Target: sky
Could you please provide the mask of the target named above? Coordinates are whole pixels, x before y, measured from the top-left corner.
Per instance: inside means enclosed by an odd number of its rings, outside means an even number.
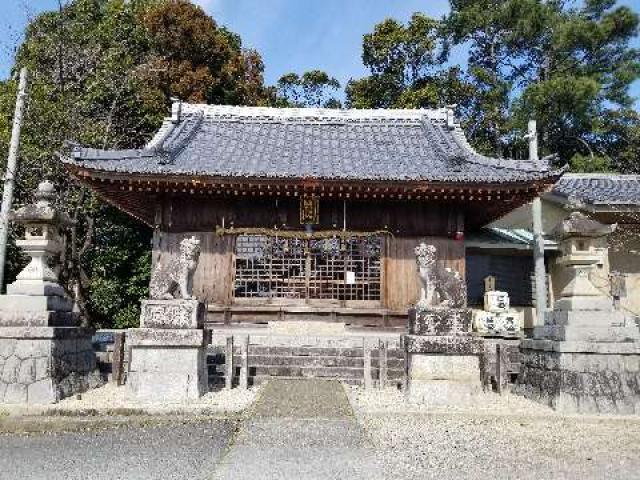
[[[265,78],[267,84],[274,84],[281,75],[290,72],[300,73],[312,69],[321,69],[337,78],[343,86],[351,78],[358,78],[365,74],[361,59],[362,36],[371,31],[376,24],[388,17],[407,21],[413,12],[420,11],[438,19],[448,12],[449,0],[193,0],[206,10],[220,24],[241,35],[245,47],[253,48],[260,52],[266,65]],[[15,46],[20,40],[24,27],[28,20],[41,11],[57,8],[58,0],[0,0],[2,11],[0,18],[0,78],[5,78],[10,74]],[[640,0],[624,0],[620,2],[640,11]],[[464,63],[464,52],[458,51],[452,56],[452,63]],[[640,82],[635,82],[632,91],[633,96],[640,97]],[[634,43],[640,48],[640,39]]]

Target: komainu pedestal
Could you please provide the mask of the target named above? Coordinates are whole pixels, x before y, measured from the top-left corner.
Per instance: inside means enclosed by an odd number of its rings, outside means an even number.
[[[482,352],[482,345],[471,333],[471,311],[464,308],[449,309],[444,307],[430,310],[412,309],[409,313],[409,334],[404,336],[403,340],[407,355],[407,399],[411,402],[421,403],[429,405],[455,405],[472,403],[476,395],[481,392],[479,357]]]
[[[51,205],[56,193],[52,183],[45,181],[40,184],[35,196],[36,201],[12,212],[12,221],[25,226],[25,238],[16,242],[32,259],[13,284],[7,286],[8,295],[0,295],[0,403],[43,404],[54,403],[66,397],[100,385],[103,381],[97,370],[95,354],[92,348],[92,330],[78,326],[80,322],[79,314],[73,311],[73,301],[68,298],[58,281],[56,260],[63,248],[58,229],[69,220]]]
[[[544,326],[535,330],[533,338],[522,341],[522,366],[516,389],[518,393],[564,412],[595,413],[640,413],[640,332],[631,318],[626,318],[624,313],[613,309],[612,301],[591,283],[590,276],[606,251],[599,250],[593,240],[607,235],[612,229],[575,212],[559,226],[557,231],[562,247],[560,262],[568,271],[570,279],[553,311],[547,312]]]
[[[152,300],[142,301],[141,328],[128,330],[127,340],[131,350],[131,364],[128,382],[129,386],[139,399],[147,401],[172,401],[179,402],[197,399],[207,392],[206,351],[207,341],[203,327],[204,317],[204,305],[200,302],[192,299]]]
[[[482,350],[481,344],[471,335],[471,311],[466,308],[466,288],[464,280],[459,273],[443,267],[437,262],[437,251],[434,246],[422,243],[415,248],[417,267],[421,290],[420,298],[415,307],[409,311],[408,335],[403,336],[407,359],[407,399],[411,402],[435,405],[465,404],[471,402],[474,396],[481,391],[479,356]]]

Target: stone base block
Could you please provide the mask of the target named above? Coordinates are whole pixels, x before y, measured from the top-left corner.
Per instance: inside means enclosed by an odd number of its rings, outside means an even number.
[[[479,355],[484,352],[484,348],[482,339],[471,336],[464,336],[460,335],[452,336],[437,336],[405,335],[402,337],[405,348],[408,354],[416,353],[450,355]]]
[[[536,338],[544,338],[556,341],[571,341],[616,343],[634,341],[640,341],[640,331],[631,319],[627,319],[624,313],[620,311],[558,311],[547,312],[544,326],[536,328],[535,333]]]
[[[79,313],[70,311],[63,312],[55,311],[37,311],[23,312],[14,310],[8,311],[4,311],[0,310],[0,327],[68,327],[77,326],[80,320]]]
[[[144,328],[165,329],[198,329],[203,327],[205,313],[204,304],[196,300],[171,299],[173,300],[143,300],[141,307],[140,327]]]
[[[50,311],[63,312],[71,312],[73,308],[73,301],[65,297],[59,296],[55,296],[17,295],[0,295],[0,311],[7,312],[46,312]]]
[[[587,311],[602,312],[611,311],[613,306],[610,299],[601,295],[589,296],[583,296],[575,295],[577,296],[564,297],[557,300],[554,305],[554,310],[571,311]]]
[[[471,321],[472,317],[470,309],[436,308],[425,310],[414,309],[409,309],[409,333],[415,335],[446,335],[469,334],[471,331]]]
[[[10,295],[45,296],[51,296],[64,297],[65,293],[63,287],[59,284],[51,281],[33,280],[18,280],[12,284],[7,285],[7,294]]]
[[[482,392],[480,377],[479,358],[473,355],[408,354],[408,373],[407,398],[409,402],[426,404],[434,406],[453,405],[467,405],[473,403],[476,396]]]
[[[175,329],[170,330],[154,329],[133,329],[128,332],[128,340],[131,347],[130,370],[128,378],[128,385],[140,400],[160,402],[180,402],[198,399],[208,390],[205,352],[206,340],[203,330],[191,330]]]
[[[565,413],[605,413],[640,414],[640,354],[637,343],[625,344],[604,344],[581,342],[523,341],[521,372],[515,392]]]
[[[92,330],[73,327],[8,327],[0,329],[0,403],[41,404],[55,403],[64,398],[96,387],[103,383],[96,367],[96,360],[91,341]]]

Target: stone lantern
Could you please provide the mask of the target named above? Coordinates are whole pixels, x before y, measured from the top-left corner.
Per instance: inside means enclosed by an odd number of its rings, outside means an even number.
[[[12,221],[25,227],[25,237],[16,244],[31,257],[29,264],[20,272],[15,282],[7,286],[7,295],[0,295],[0,403],[18,403],[31,404],[54,403],[65,397],[85,390],[101,383],[101,379],[96,369],[96,359],[92,347],[92,329],[78,327],[79,314],[73,311],[73,301],[66,296],[63,287],[58,283],[57,266],[64,247],[60,234],[60,228],[70,223],[69,218],[51,204],[56,195],[53,183],[45,181],[38,186],[34,202],[12,212]]]
[[[614,310],[612,300],[590,282],[589,274],[606,258],[605,238],[616,226],[604,225],[575,211],[554,230],[561,244],[561,257],[558,262],[566,269],[570,280],[562,292],[552,311],[546,312],[545,325],[535,329],[534,338],[523,340],[521,344],[521,370],[518,379],[517,392],[562,411],[589,413],[599,412],[640,413],[640,332],[632,319],[627,317],[624,312]]]
[[[602,263],[607,250],[598,246],[598,242],[612,233],[617,225],[606,225],[591,219],[578,212],[574,212],[557,226],[554,233],[560,242],[562,256],[558,259],[558,265],[565,267],[569,275],[570,280],[560,294],[560,298],[554,306],[554,310],[610,310],[613,302],[607,298],[606,293],[599,291],[590,280],[590,275],[598,265]]]
[[[35,202],[20,208],[11,215],[13,222],[25,227],[25,237],[15,243],[31,258],[30,263],[20,272],[13,284],[7,286],[7,294],[12,295],[24,295],[34,297],[46,297],[50,299],[47,305],[50,309],[61,311],[71,311],[72,301],[65,297],[64,289],[58,282],[58,269],[59,257],[64,248],[63,242],[60,234],[60,228],[71,223],[67,215],[60,212],[51,204],[55,197],[56,193],[54,185],[48,181],[40,183],[35,194]],[[34,306],[35,300],[31,299],[32,305],[26,306]]]

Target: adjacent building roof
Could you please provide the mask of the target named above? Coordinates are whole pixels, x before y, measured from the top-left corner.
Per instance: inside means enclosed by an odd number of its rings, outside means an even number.
[[[581,174],[567,174],[558,180],[551,193],[569,202],[594,206],[640,206],[640,175],[623,175],[602,173],[598,174],[591,173]]]
[[[494,159],[479,154],[470,146],[449,110],[364,110],[286,109],[177,104],[171,118],[166,119],[156,136],[144,148],[132,150],[100,150],[77,147],[65,163],[85,169],[125,174],[199,176],[235,179],[257,178],[266,179],[324,179],[354,181],[419,181],[476,184],[481,183],[499,184],[554,180],[562,173],[552,168],[549,158],[533,161]]]
[[[534,239],[532,232],[524,228],[508,229],[493,227],[484,227],[465,236],[465,247],[492,250],[500,250],[504,249],[511,250],[532,250]],[[545,238],[544,241],[545,250],[552,250],[557,248],[557,242],[552,238]]]

